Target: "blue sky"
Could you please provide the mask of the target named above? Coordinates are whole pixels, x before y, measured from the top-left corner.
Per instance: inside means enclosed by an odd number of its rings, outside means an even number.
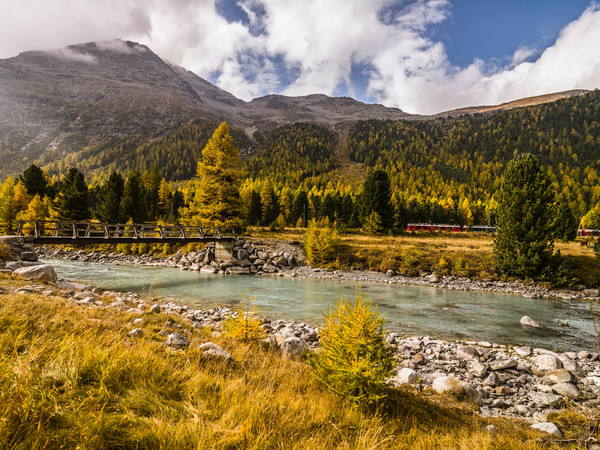
[[[366,102],[377,102],[410,112],[428,114],[465,106],[500,103],[524,97],[571,89],[600,88],[600,3],[588,0],[231,0],[82,0],[75,2],[68,0],[22,0],[18,2],[0,0],[0,57],[10,57],[27,50],[60,48],[75,43],[121,38],[141,42],[165,59],[185,67],[245,100],[268,94],[303,95],[314,93],[350,96]]]

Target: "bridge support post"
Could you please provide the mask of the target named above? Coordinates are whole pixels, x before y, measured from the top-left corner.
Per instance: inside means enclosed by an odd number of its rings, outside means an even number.
[[[233,257],[233,245],[234,245],[233,241],[216,241],[215,244],[215,260],[218,261],[229,262]]]

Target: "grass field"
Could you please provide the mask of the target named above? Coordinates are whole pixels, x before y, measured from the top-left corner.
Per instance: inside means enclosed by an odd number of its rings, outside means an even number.
[[[493,236],[473,233],[415,233],[396,236],[375,236],[356,233],[341,234],[343,245],[337,260],[329,265],[330,268],[347,269],[351,268],[384,271],[393,270],[404,275],[416,276],[422,273],[436,273],[442,275],[453,275],[481,279],[507,279],[497,274],[492,257]],[[555,250],[560,252],[564,260],[564,270],[567,278],[566,287],[581,284],[591,287],[600,287],[600,259],[596,258],[590,244],[595,241],[578,240],[566,243],[559,241],[555,242]],[[272,232],[261,229],[251,229],[250,235],[259,238],[302,242],[304,229],[289,229]]]
[[[131,338],[127,334],[137,316],[109,309],[82,307],[62,297],[10,293],[0,295],[0,448],[163,448],[184,449],[191,448],[370,449],[374,448],[415,449],[497,449],[560,448],[549,436],[532,431],[526,422],[483,418],[474,412],[474,406],[459,399],[406,390],[394,390],[378,408],[367,410],[356,407],[335,396],[314,381],[306,363],[282,359],[275,350],[236,342],[224,336],[216,337],[208,330],[197,330],[178,317],[161,314],[144,315],[143,338]],[[174,350],[163,346],[164,339],[157,334],[167,319],[180,324],[190,333],[191,346],[184,350]],[[209,339],[225,348],[234,356],[235,363],[227,364],[204,359],[196,347]],[[568,438],[588,437],[597,426],[576,413],[555,420],[571,421],[571,428],[563,426]],[[0,286],[9,291],[20,283],[0,274]],[[498,433],[485,429],[490,424],[497,426]]]

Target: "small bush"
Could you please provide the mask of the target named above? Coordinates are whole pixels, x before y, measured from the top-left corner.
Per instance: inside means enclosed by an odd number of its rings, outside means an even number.
[[[341,241],[336,230],[329,228],[318,228],[314,220],[311,221],[305,234],[304,243],[304,247],[308,262],[312,265],[326,264],[335,261],[341,248]]]
[[[384,381],[391,376],[394,363],[392,349],[385,342],[384,324],[385,319],[366,297],[357,290],[353,304],[348,297],[342,296],[333,308],[328,308],[321,331],[321,349],[309,357],[309,363],[317,380],[335,393],[356,403],[369,404],[377,402],[386,396],[387,387]]]
[[[251,296],[242,294],[243,300],[239,307],[235,308],[233,315],[226,319],[223,326],[225,331],[228,336],[235,340],[245,342],[255,342],[266,338],[267,335],[259,315],[260,310],[255,305],[255,296]]]

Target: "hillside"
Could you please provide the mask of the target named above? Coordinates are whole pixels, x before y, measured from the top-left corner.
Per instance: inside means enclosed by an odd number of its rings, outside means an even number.
[[[171,165],[165,172],[172,179],[185,179],[193,173],[199,150],[219,122],[226,120],[233,127],[244,155],[260,154],[271,135],[280,136],[278,129],[300,122],[317,124],[334,130],[337,135],[335,147],[338,160],[355,169],[346,156],[345,145],[348,130],[359,120],[425,120],[437,118],[411,115],[395,108],[363,103],[350,98],[334,98],[323,95],[296,97],[270,95],[245,102],[185,69],[164,61],[147,47],[136,43],[117,41],[80,44],[52,51],[31,51],[0,61],[0,157],[3,163],[0,169],[0,177],[18,174],[31,163],[40,164],[52,174],[76,164],[90,175],[101,176],[111,170],[147,169],[153,163]],[[488,112],[551,101],[582,92],[571,91],[502,105],[451,111],[438,116],[452,117],[468,113]]]

